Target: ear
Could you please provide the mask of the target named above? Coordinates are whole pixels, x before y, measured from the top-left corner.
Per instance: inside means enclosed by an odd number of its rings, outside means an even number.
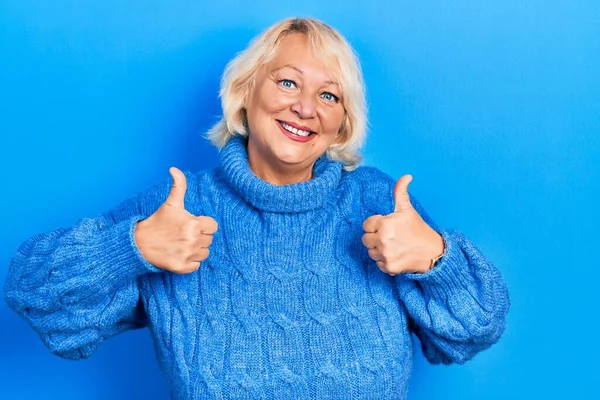
[[[248,83],[247,86],[244,91],[244,98],[243,105],[244,109],[247,105],[247,100],[253,96],[254,96],[254,91],[256,87],[256,83],[257,75],[260,71],[255,71]]]
[[[254,76],[251,77],[249,83],[248,81],[246,85],[242,92],[242,106],[241,108],[245,110],[247,107],[249,99],[253,95],[253,91],[255,86],[256,75],[256,71],[254,75]],[[238,86],[242,86],[239,81],[234,83],[234,84]]]
[[[343,134],[340,130],[337,135],[333,143],[334,144],[336,144],[341,145],[345,143],[347,139],[347,135],[344,131]]]
[[[348,137],[348,136],[347,115],[345,115],[341,126],[339,130],[333,143],[341,145],[345,143]]]
[[[244,107],[239,110],[241,121],[246,130],[249,131],[249,128],[247,115],[247,111],[245,107]]]

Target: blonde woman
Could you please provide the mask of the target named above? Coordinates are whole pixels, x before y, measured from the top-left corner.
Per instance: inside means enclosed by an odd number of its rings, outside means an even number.
[[[86,218],[71,227],[33,236],[23,243],[12,260],[5,293],[7,303],[30,323],[53,353],[71,359],[88,358],[106,338],[129,329],[148,327],[154,337],[158,359],[175,399],[249,399],[405,399],[412,363],[411,331],[419,337],[425,357],[432,363],[463,363],[496,342],[504,330],[510,299],[500,274],[463,234],[438,228],[408,192],[409,174],[395,181],[375,168],[360,167],[360,148],[365,138],[366,113],[361,70],[350,46],[337,31],[315,19],[286,19],[266,30],[228,65],[221,84],[223,118],[208,134],[213,143],[220,148],[220,164],[215,170],[184,174],[174,167],[170,171],[172,177],[94,218]]]

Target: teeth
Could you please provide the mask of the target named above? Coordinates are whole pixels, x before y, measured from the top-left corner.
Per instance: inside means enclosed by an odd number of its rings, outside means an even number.
[[[281,126],[288,131],[296,135],[306,137],[311,133],[308,131],[301,130],[293,127],[283,122],[280,122]]]

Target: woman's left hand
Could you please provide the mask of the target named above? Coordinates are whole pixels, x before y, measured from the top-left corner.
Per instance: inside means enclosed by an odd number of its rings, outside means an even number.
[[[362,242],[368,249],[369,256],[375,261],[380,270],[393,276],[400,273],[426,273],[430,268],[432,260],[444,253],[444,242],[442,237],[424,221],[411,204],[408,192],[408,185],[412,179],[412,175],[404,175],[397,181],[394,192],[395,198],[395,211],[385,216],[375,214],[364,221],[363,228],[366,233],[363,235]]]

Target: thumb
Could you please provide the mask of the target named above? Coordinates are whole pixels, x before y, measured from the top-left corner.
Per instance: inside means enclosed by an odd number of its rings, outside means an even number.
[[[397,182],[395,186],[394,192],[395,204],[395,208],[394,212],[401,212],[408,209],[412,208],[408,192],[408,186],[412,179],[412,175],[408,174],[401,177]]]
[[[173,184],[171,190],[165,203],[171,206],[180,208],[184,209],[184,199],[187,188],[187,184],[185,176],[179,169],[175,167],[171,167],[169,170],[173,180]]]

